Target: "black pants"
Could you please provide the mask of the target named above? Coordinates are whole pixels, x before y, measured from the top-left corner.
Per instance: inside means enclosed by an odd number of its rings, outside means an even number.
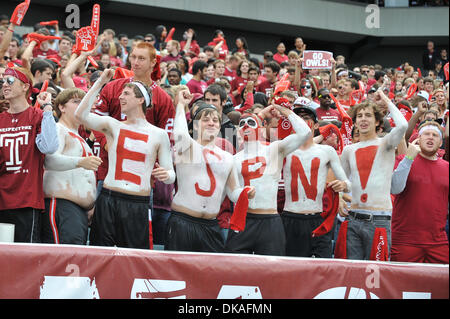
[[[89,239],[92,246],[113,246],[131,248],[149,249],[151,244],[151,237],[149,234],[150,206],[149,204],[150,196],[133,196],[109,190],[103,187],[99,196],[96,201],[95,211],[93,217]]]
[[[229,229],[226,245],[226,252],[234,253],[266,255],[281,256],[285,256],[285,248],[286,244],[285,233],[281,218],[279,214],[255,214],[247,213],[245,230],[239,233]]]
[[[308,257],[331,258],[332,254],[332,233],[331,231],[321,236],[316,237],[312,237],[312,233],[318,226],[322,224],[324,220],[319,213],[312,215],[303,215],[284,211],[281,216],[283,221],[286,235],[286,252],[287,256]]]
[[[37,210],[33,208],[19,208],[21,209],[4,210],[0,212],[0,223],[6,223],[15,225],[14,230],[14,242],[35,243],[40,243],[40,226],[41,210]]]
[[[45,198],[45,211],[42,217],[41,224],[41,241],[44,243],[67,244],[86,245],[87,241],[88,227],[88,220],[87,211],[73,202],[63,199],[51,198]]]
[[[210,220],[193,217],[183,213],[172,211],[168,220],[165,239],[166,239],[165,250],[187,251],[196,252],[215,252],[220,253],[224,252],[223,238],[221,233],[221,229],[218,223],[217,219]]]

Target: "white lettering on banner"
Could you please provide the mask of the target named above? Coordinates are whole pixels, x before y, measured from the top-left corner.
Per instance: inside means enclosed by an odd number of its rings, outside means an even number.
[[[22,162],[19,155],[19,145],[28,145],[29,133],[28,131],[25,132],[13,133],[0,135],[0,147],[9,147],[10,155],[9,160],[6,161],[5,165],[7,171],[16,171],[21,169]]]
[[[261,292],[259,287],[255,286],[250,286],[228,285],[223,285],[221,288],[217,297],[217,299],[263,299]]]
[[[329,69],[332,67],[331,62],[333,55],[331,52],[325,51],[314,51],[308,50],[303,52],[303,59],[302,68],[307,69]]]
[[[89,277],[61,276],[44,276],[44,281],[40,288],[40,299],[100,299],[99,293],[95,283],[95,279],[91,281]]]
[[[186,299],[186,292],[182,290],[186,290],[186,282],[184,281],[167,280],[149,279],[135,279],[133,285],[130,296],[130,299]]]

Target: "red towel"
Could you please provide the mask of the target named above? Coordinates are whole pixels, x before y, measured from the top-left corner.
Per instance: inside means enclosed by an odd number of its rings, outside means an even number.
[[[343,259],[347,259],[347,245],[346,247],[347,241],[347,232],[348,222],[347,220],[343,222],[342,221],[340,228],[338,236],[335,247],[334,258]]]
[[[372,246],[370,257],[370,260],[383,261],[388,261],[388,242],[387,233],[385,228],[376,228],[375,231]]]
[[[248,197],[248,193],[251,189],[249,187],[245,187],[241,193],[236,204],[232,215],[230,219],[230,227],[232,230],[239,231],[244,231],[246,222],[246,219],[249,201]]]
[[[321,215],[324,219],[324,222],[315,229],[312,233],[312,237],[321,236],[330,232],[333,226],[335,218],[337,214],[339,206],[339,197],[338,193],[333,191],[331,187],[327,187],[326,191],[326,195],[329,199],[328,210],[323,212]]]

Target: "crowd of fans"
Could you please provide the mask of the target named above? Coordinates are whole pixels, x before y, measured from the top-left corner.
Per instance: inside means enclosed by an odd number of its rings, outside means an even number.
[[[312,131],[316,143],[330,146],[343,156],[346,148],[359,142],[361,127],[355,127],[356,111],[362,102],[377,105],[380,115],[377,136],[381,139],[400,127],[390,103],[399,109],[408,123],[406,131],[395,149],[396,165],[407,171],[403,187],[397,186],[391,196],[393,211],[388,217],[388,235],[393,237],[391,256],[399,256],[400,247],[410,247],[408,258],[394,260],[448,263],[448,236],[443,241],[442,234],[448,226],[448,109],[449,97],[447,48],[436,48],[431,40],[423,54],[421,65],[413,65],[406,61],[393,69],[377,64],[365,64],[349,68],[345,56],[339,55],[331,59],[331,69],[305,69],[303,63],[303,51],[321,48],[309,48],[300,36],[294,40],[295,50],[287,52],[285,43],[279,43],[276,48],[267,48],[262,61],[254,57],[244,35],[231,42],[221,30],[216,30],[209,43],[197,43],[195,30],[187,27],[179,39],[164,26],[157,26],[154,32],[130,37],[119,30],[105,29],[98,37],[95,48],[87,52],[73,50],[78,32],[59,29],[57,20],[37,23],[33,32],[20,37],[13,32],[16,24],[6,16],[0,16],[0,77],[3,87],[12,85],[9,81],[13,69],[28,70],[32,77],[32,91],[29,104],[52,105],[55,121],[62,117],[60,106],[68,101],[63,93],[77,88],[87,93],[105,70],[114,70],[114,80],[132,78],[137,69],[130,61],[132,52],[144,42],[155,48],[158,56],[152,69],[155,81],[148,80],[152,87],[159,86],[169,98],[162,112],[170,114],[162,121],[160,112],[156,110],[149,121],[170,133],[181,90],[191,97],[184,110],[190,135],[193,136],[194,120],[206,103],[220,110],[220,148],[234,155],[243,149],[244,138],[238,133],[245,118],[252,114],[262,117],[263,140],[270,142],[282,138],[279,124],[283,117],[273,112],[274,105],[283,105],[300,116],[305,109],[316,119],[317,125]],[[166,228],[171,212],[171,203],[177,190],[175,185],[156,181],[153,185],[152,197],[153,243],[166,245]],[[358,217],[351,214],[352,193],[341,193],[337,216],[328,232],[328,243],[336,244],[340,228],[349,219]],[[78,131],[90,147],[90,153],[108,164],[108,146],[103,135],[81,126]],[[431,155],[419,148],[422,127],[430,121],[442,142]],[[224,198],[217,219],[226,240],[234,205],[229,199]],[[410,165],[425,153],[433,161],[440,161],[436,173],[427,172],[425,163],[420,167]],[[108,166],[95,164],[96,187],[99,194],[108,170]],[[9,152],[0,150],[0,180],[4,181],[10,172],[6,168]],[[120,121],[120,110],[113,116],[112,109],[103,109],[104,105],[114,101],[105,99],[95,107],[97,114],[116,117]],[[3,88],[0,94],[0,116],[10,112],[10,101]],[[278,186],[277,212],[283,214],[285,185],[282,178]],[[4,212],[24,208],[20,203],[15,207],[10,206],[0,191],[0,221]],[[306,251],[302,257],[339,257],[334,247],[328,254]],[[353,128],[345,141],[344,127],[348,118],[352,118]],[[439,186],[431,187],[426,183],[431,178],[439,179]],[[46,100],[38,95],[45,88],[52,96]],[[447,251],[447,255],[428,251],[439,247]],[[333,133],[323,134],[330,124],[337,129]],[[420,247],[436,258],[428,258],[416,247]],[[95,207],[89,209],[89,223],[95,213]],[[367,254],[353,258],[370,259]],[[88,235],[84,239],[77,244],[86,244]],[[16,198],[23,196],[12,189]],[[7,147],[0,139],[0,149]],[[411,240],[414,236],[424,241]],[[58,242],[50,236],[49,242]],[[431,194],[418,193],[418,189]],[[404,163],[405,156],[411,163]],[[153,92],[153,104],[157,94]],[[397,169],[392,178],[397,178]],[[46,203],[47,214],[50,203]],[[318,243],[309,242],[312,247]],[[371,240],[366,246],[372,247]]]

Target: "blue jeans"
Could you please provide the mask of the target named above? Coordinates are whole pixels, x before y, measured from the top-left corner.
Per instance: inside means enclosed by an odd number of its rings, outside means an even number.
[[[361,220],[350,216],[348,217],[347,240],[347,258],[357,260],[369,260],[370,257],[373,239],[376,228],[385,228],[388,238],[388,251],[390,251],[391,243],[391,220],[383,219],[372,219],[371,221]],[[366,211],[361,211],[361,213],[366,213]],[[377,214],[381,212],[374,212]]]

